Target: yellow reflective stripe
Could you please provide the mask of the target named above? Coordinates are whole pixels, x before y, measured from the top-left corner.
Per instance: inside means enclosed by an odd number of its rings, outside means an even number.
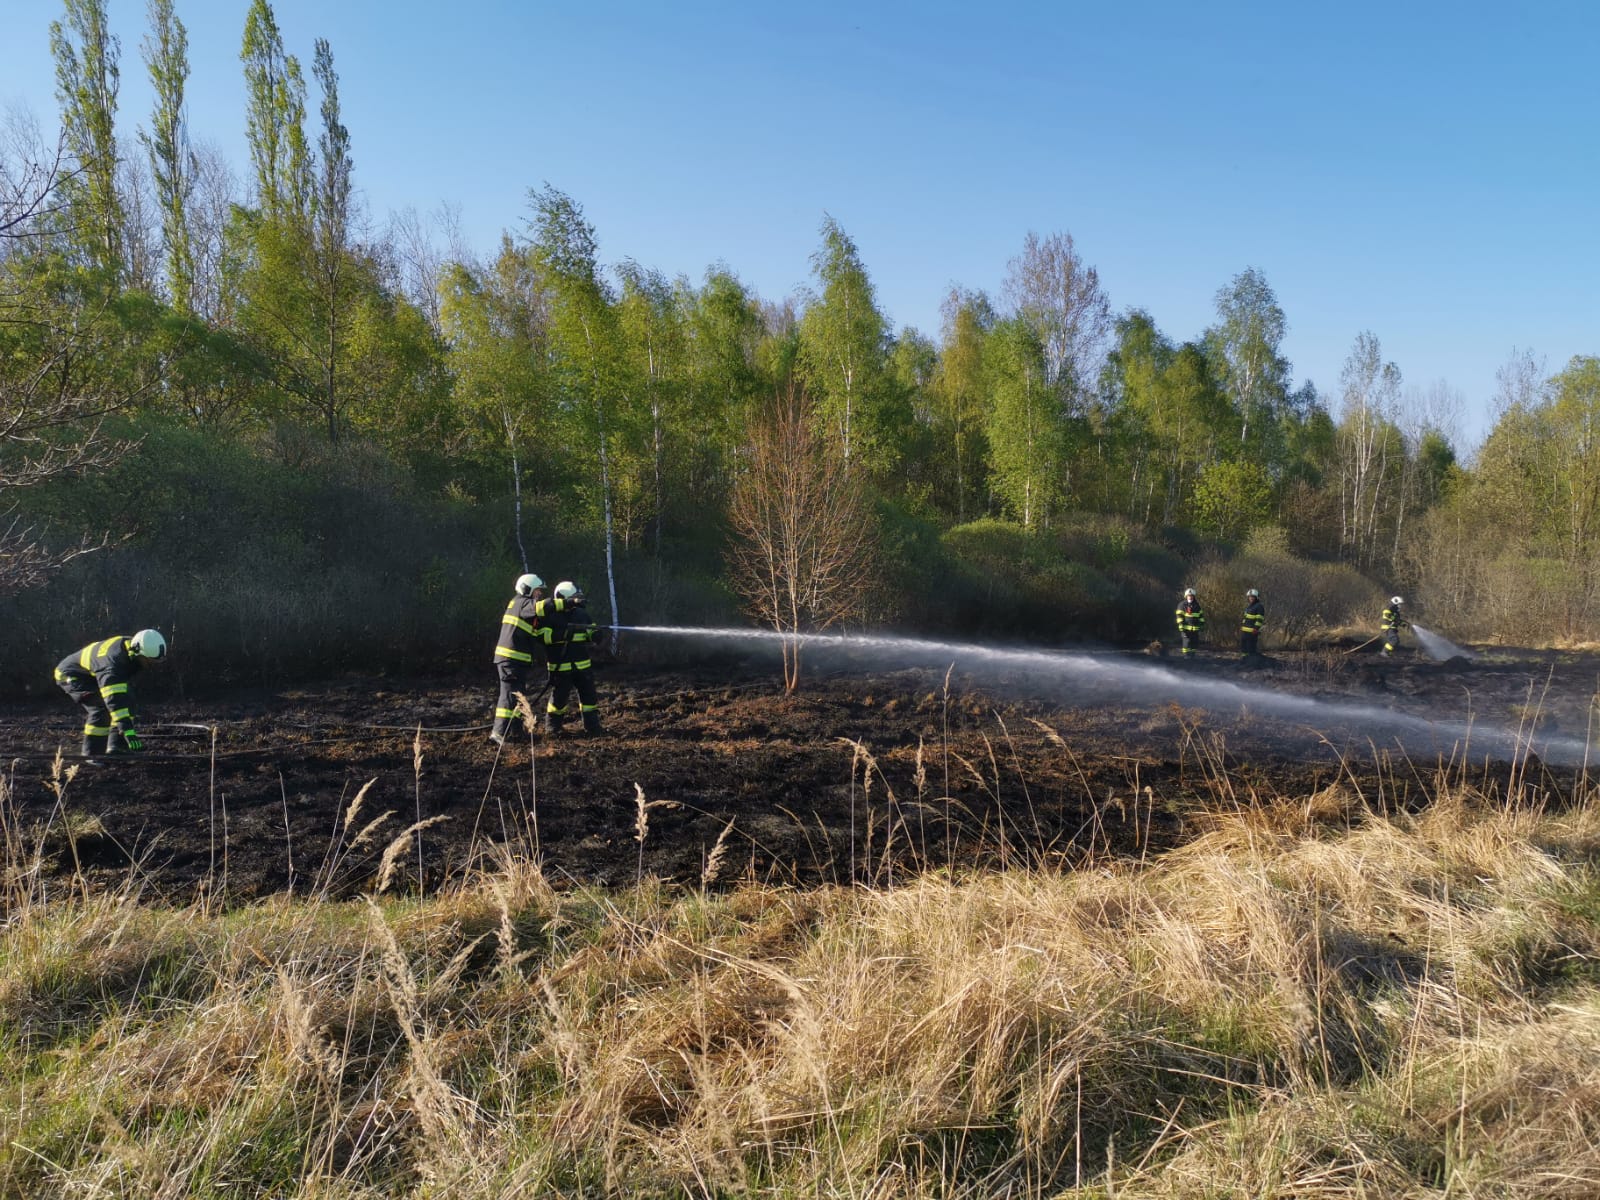
[[[85,724],[83,731],[85,735],[99,735],[108,734],[112,731],[110,726],[102,726],[91,724]]]
[[[513,708],[500,708],[496,707],[494,715],[498,718],[514,718],[517,714],[517,710]]]
[[[547,704],[546,712],[550,714],[562,714],[566,709],[556,707],[553,702]]]
[[[495,658],[507,658],[528,663],[532,663],[532,655],[506,647],[496,647]]]
[[[131,722],[131,711],[126,708],[121,709],[115,709],[111,711],[110,715],[114,723]]]
[[[79,658],[79,666],[86,671],[90,669],[90,662],[93,656],[95,645],[92,643],[82,649]]]
[[[599,705],[581,704],[579,709],[584,712],[590,712],[597,711]]]
[[[508,613],[502,617],[502,624],[507,625],[511,625],[529,634],[535,634],[536,631],[533,625],[518,617],[512,614]]]
[[[102,686],[100,689],[102,696],[108,699],[113,695],[118,694],[123,694],[129,692],[129,684],[125,682]]]
[[[572,664],[573,668],[578,670],[587,669],[592,666],[592,659],[585,659]]]

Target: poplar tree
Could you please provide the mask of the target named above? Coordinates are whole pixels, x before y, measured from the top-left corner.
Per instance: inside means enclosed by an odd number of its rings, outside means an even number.
[[[157,195],[165,252],[168,293],[175,308],[185,315],[193,315],[195,259],[190,229],[189,204],[199,166],[189,147],[184,95],[188,72],[186,28],[175,13],[171,0],[149,0],[148,15],[151,29],[141,46],[155,96],[150,132],[140,132],[140,140],[147,152]]]
[[[65,0],[65,19],[50,25],[51,43],[63,128],[81,173],[64,182],[73,218],[75,241],[114,284],[122,280],[124,213],[117,186],[117,151],[114,126],[119,84],[120,41],[108,31],[105,0]]]
[[[344,341],[348,339],[347,314],[354,304],[354,273],[348,242],[350,214],[352,164],[348,131],[341,121],[338,80],[329,43],[320,38],[315,41],[314,73],[322,92],[321,114],[322,120],[309,264],[313,287],[313,312],[318,328],[315,344],[319,365],[321,405],[331,443],[339,439],[338,415],[346,403],[340,393],[340,371],[345,354]]]
[[[308,215],[311,194],[309,150],[304,131],[305,87],[298,60],[286,54],[273,11],[266,0],[253,0],[247,14],[241,56],[244,67],[247,97],[247,138],[258,204],[266,218],[302,220]]]

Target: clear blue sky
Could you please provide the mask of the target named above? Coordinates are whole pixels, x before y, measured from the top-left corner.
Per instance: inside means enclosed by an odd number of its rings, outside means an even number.
[[[938,304],[952,282],[995,292],[1026,231],[1070,231],[1118,309],[1143,306],[1172,338],[1196,337],[1212,319],[1214,292],[1247,265],[1264,271],[1288,316],[1287,356],[1331,398],[1356,333],[1370,328],[1413,386],[1445,380],[1465,394],[1467,441],[1481,437],[1496,370],[1515,347],[1532,348],[1555,371],[1573,354],[1600,352],[1600,4],[1569,3],[1117,4],[742,2],[275,0],[286,47],[309,69],[314,37],[331,40],[363,199],[377,222],[396,208],[459,204],[468,243],[488,251],[504,228],[520,229],[528,189],[550,181],[583,204],[609,262],[629,258],[697,279],[720,260],[768,299],[804,285],[825,211],[854,237],[891,321],[938,334]],[[190,35],[192,128],[245,171],[243,85],[237,56],[247,0],[175,0]],[[47,27],[62,11],[55,0],[0,0],[0,105],[23,103],[52,128],[56,114]],[[149,90],[138,48],[145,26],[143,0],[108,0],[122,48],[121,128],[148,122]]]

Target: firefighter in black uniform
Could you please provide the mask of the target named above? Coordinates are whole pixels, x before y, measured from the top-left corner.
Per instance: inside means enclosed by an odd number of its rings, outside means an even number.
[[[585,598],[572,581],[561,581],[554,588],[554,598],[566,606],[557,620],[547,627],[547,651],[553,689],[544,717],[545,733],[560,733],[572,691],[577,691],[584,731],[592,737],[604,734],[599,718],[597,689],[592,676],[592,647],[594,643],[595,627],[587,612]]]
[[[1391,656],[1400,644],[1400,629],[1409,627],[1409,622],[1402,613],[1403,598],[1399,596],[1392,596],[1382,615],[1382,633],[1384,644],[1382,652],[1384,656]]]
[[[1258,589],[1251,587],[1245,594],[1246,604],[1242,619],[1240,634],[1240,650],[1242,655],[1247,657],[1259,654],[1258,647],[1259,636],[1265,621],[1265,613]]]
[[[163,634],[149,628],[128,636],[115,636],[89,644],[57,665],[54,674],[55,681],[86,713],[81,752],[86,757],[117,748],[113,732],[128,751],[143,751],[145,742],[136,729],[130,687],[133,678],[145,663],[164,660],[167,648]]]
[[[1199,643],[1200,636],[1206,625],[1206,616],[1193,587],[1185,590],[1183,599],[1176,610],[1176,624],[1180,637],[1182,648],[1182,656],[1187,659],[1193,656]]]
[[[565,601],[544,599],[544,581],[530,572],[519,577],[514,585],[515,594],[509,602],[502,617],[500,635],[493,655],[499,682],[499,692],[490,739],[502,745],[516,715],[515,693],[527,694],[527,677],[533,665],[535,653],[546,654],[542,627],[554,620],[557,613],[565,607]]]

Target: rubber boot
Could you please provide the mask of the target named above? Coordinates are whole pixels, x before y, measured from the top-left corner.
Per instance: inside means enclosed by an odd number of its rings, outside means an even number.
[[[81,755],[86,758],[105,754],[107,750],[107,734],[84,734],[81,749]]]
[[[581,713],[585,734],[592,737],[603,736],[605,732],[601,724],[597,710],[586,710]]]
[[[543,731],[546,735],[555,736],[560,734],[564,721],[564,713],[546,710],[543,719]]]

